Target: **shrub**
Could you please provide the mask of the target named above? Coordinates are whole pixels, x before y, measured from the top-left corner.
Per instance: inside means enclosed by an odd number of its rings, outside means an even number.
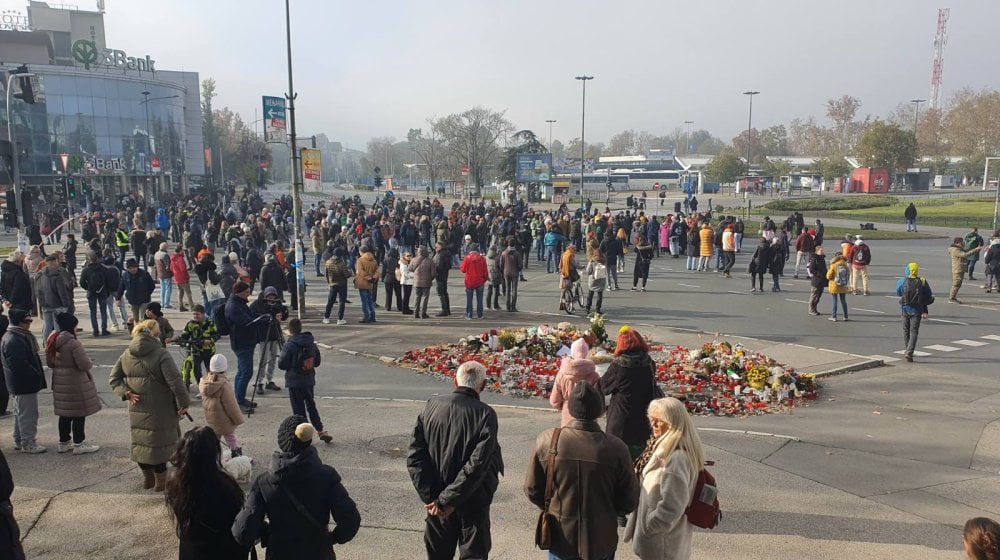
[[[866,196],[829,196],[799,199],[788,199],[772,201],[763,206],[769,210],[784,212],[805,211],[826,211],[862,209],[891,206],[899,203],[895,197],[882,195],[868,195]]]

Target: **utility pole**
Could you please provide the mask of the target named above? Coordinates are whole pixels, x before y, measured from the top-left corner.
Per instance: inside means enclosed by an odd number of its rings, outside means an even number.
[[[574,79],[582,81],[582,97],[581,120],[581,156],[580,189],[581,201],[584,200],[584,185],[585,163],[585,116],[586,82],[593,79],[593,76],[581,75],[583,76],[576,76]],[[606,201],[610,199],[610,188],[608,188]]]
[[[553,123],[557,122],[557,121],[553,119],[549,119],[545,121],[549,126],[548,145],[548,149],[551,154],[552,148],[551,150],[552,142],[552,127]]]
[[[297,95],[294,89],[293,78],[290,17],[290,0],[285,0],[288,79],[288,92],[286,96],[288,103],[290,133],[292,194],[293,204],[293,214],[295,245],[295,264],[298,303],[297,316],[301,319],[305,305],[304,276],[303,272],[304,262],[304,247],[301,234],[301,180],[300,157],[298,153],[296,137],[295,101]]]
[[[913,131],[916,138],[918,130],[919,111],[919,107],[920,103],[927,101],[924,99],[912,99],[910,103],[914,103],[915,107],[914,126]]]
[[[751,164],[751,152],[752,138],[751,134],[752,128],[751,129],[752,121],[752,102],[753,96],[761,93],[757,91],[746,91],[742,94],[749,96],[749,107],[747,145],[747,160],[746,187],[749,187],[749,180]],[[739,185],[737,184],[736,192],[739,193],[740,191]]]
[[[690,142],[690,125],[695,122],[690,120],[685,120],[684,123],[687,127],[686,134],[686,154],[690,155],[692,152]]]

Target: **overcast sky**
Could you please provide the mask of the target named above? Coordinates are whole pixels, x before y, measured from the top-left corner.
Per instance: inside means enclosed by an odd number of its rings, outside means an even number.
[[[863,100],[862,113],[883,117],[901,101],[929,97],[933,43],[938,7],[951,7],[945,62],[943,100],[961,87],[1000,88],[1000,2],[993,0],[840,0],[707,0],[686,2],[619,0],[472,0],[392,1],[292,0],[293,53],[300,134],[325,133],[358,149],[372,136],[404,138],[409,127],[426,127],[425,120],[480,105],[505,111],[514,125],[547,136],[546,119],[556,119],[554,137],[566,141],[580,134],[581,86],[573,77],[584,73],[596,77],[587,84],[587,140],[605,141],[626,127],[664,134],[688,119],[728,141],[747,125],[747,89],[760,90],[754,101],[753,125],[760,128],[811,115],[822,117],[826,99],[848,93]],[[280,95],[287,90],[283,1],[274,0],[107,0],[106,26],[109,46],[155,58],[158,68],[196,71],[218,81],[218,106],[230,106],[250,121],[262,94]],[[91,9],[90,0],[77,0],[82,8]]]

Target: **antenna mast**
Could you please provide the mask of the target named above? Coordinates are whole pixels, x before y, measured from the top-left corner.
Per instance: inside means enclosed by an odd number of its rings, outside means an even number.
[[[950,8],[943,8],[938,10],[937,28],[934,43],[934,57],[932,69],[930,104],[931,109],[940,109],[940,98],[942,82],[944,59],[944,48],[947,43],[947,24],[950,13]]]

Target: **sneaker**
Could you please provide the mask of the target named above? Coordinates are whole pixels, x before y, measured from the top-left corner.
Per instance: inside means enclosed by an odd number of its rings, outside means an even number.
[[[266,384],[266,388],[269,390],[276,391],[280,391],[281,387],[276,384],[272,381],[270,381]]]
[[[957,304],[961,304],[963,303],[959,300],[953,298],[948,300],[948,303]]]
[[[328,444],[332,442],[333,438],[326,431],[322,431],[318,433],[319,437],[323,442]]]
[[[61,454],[68,452],[73,450],[74,445],[70,440],[65,442],[58,442],[57,452]]]
[[[839,319],[835,316],[831,316],[828,320],[833,322],[837,322],[838,320]]]
[[[336,323],[338,325],[343,325],[347,324],[347,321],[343,319],[338,319]]]
[[[814,316],[819,316],[820,314],[819,312],[813,311],[809,311],[809,315]]]
[[[638,290],[637,289],[636,287],[632,287],[631,290],[632,291],[634,292]]]
[[[79,455],[91,453],[98,451],[100,448],[100,446],[89,444],[85,442],[81,442],[80,444],[74,444],[72,452],[73,455]]]
[[[756,293],[757,291],[757,289],[756,288],[752,288],[751,291],[751,293]]]
[[[256,386],[256,393],[261,394],[265,391],[265,387],[263,383],[258,383]]]
[[[330,324],[330,320],[329,318],[325,318],[322,320],[322,324]]]
[[[907,362],[913,362],[913,358],[912,354],[904,354],[904,360]]]
[[[794,279],[798,279],[799,277],[799,275],[798,274],[794,274],[793,277]]]
[[[48,450],[43,446],[41,446],[35,443],[28,445],[22,445],[20,451],[25,453],[34,454],[39,454],[44,453]]]
[[[849,320],[848,316],[845,315],[843,319],[843,321],[848,322]]]
[[[640,290],[642,292],[646,292],[646,288],[645,287],[641,287]]]

